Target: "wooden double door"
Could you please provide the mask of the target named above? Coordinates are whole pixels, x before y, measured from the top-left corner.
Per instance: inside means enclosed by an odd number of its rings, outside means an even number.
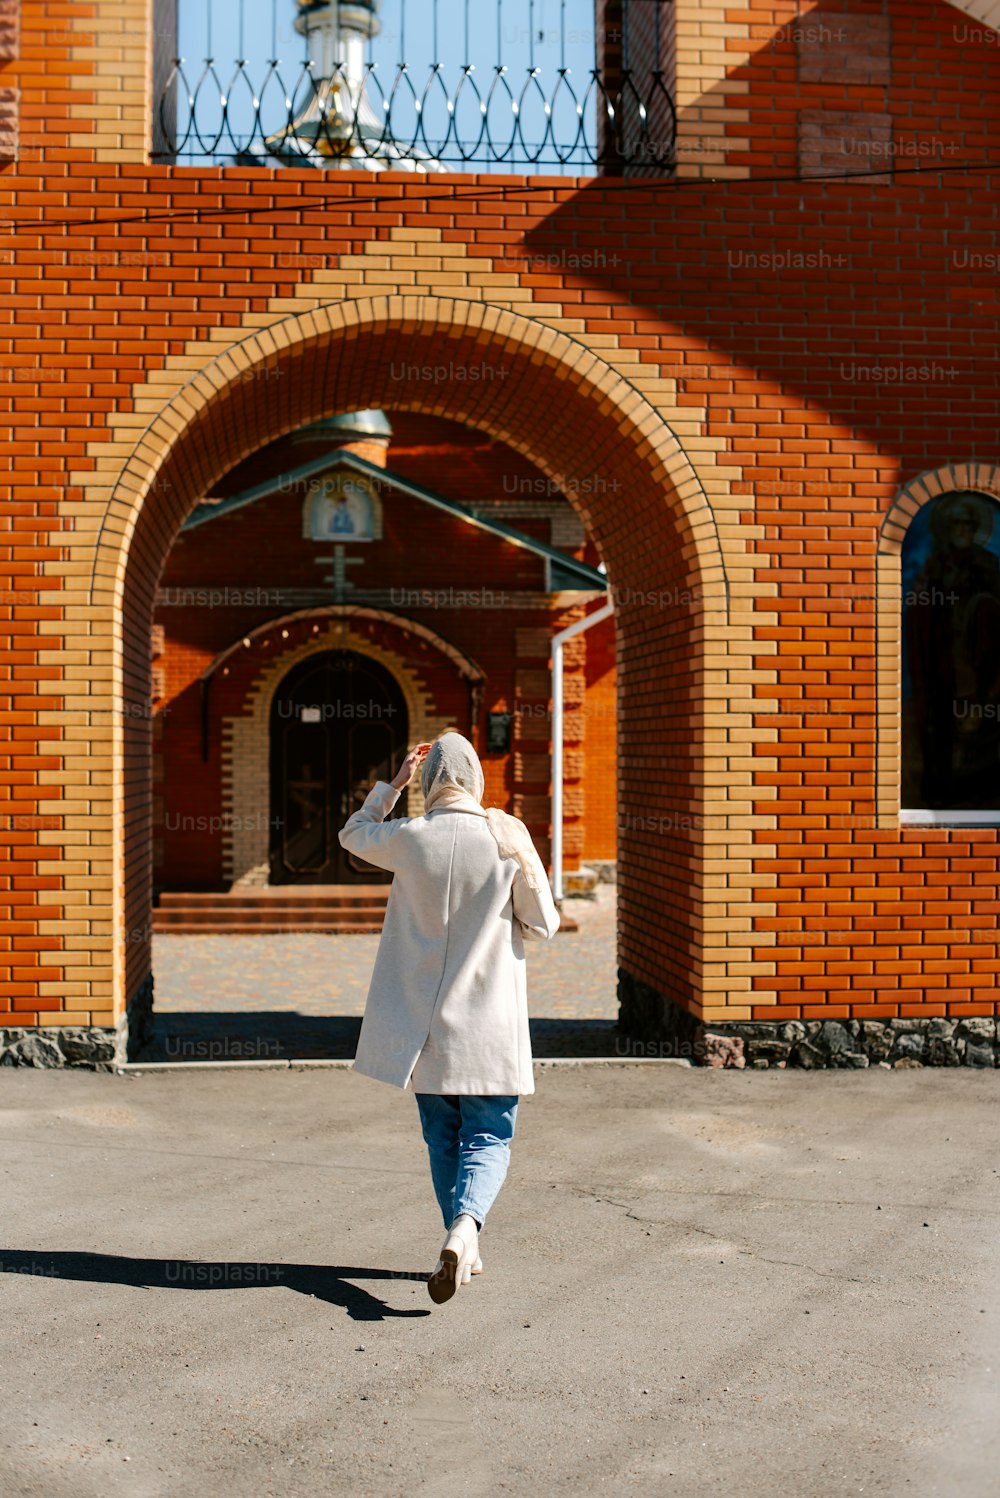
[[[350,650],[332,650],[309,657],[291,670],[278,687],[270,714],[270,880],[271,884],[389,882],[391,875],[343,850],[336,835],[378,779],[392,780],[407,750],[407,707],[397,681],[380,664]],[[392,813],[404,816],[407,796],[405,789]]]

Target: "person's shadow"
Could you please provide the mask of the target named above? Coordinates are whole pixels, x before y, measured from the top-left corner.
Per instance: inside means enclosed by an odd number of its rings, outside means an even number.
[[[207,1290],[281,1286],[343,1308],[353,1320],[369,1321],[430,1315],[430,1308],[398,1310],[351,1282],[359,1279],[372,1281],[405,1280],[427,1283],[428,1272],[391,1271],[364,1267],[229,1261],[205,1261],[182,1259],[145,1259],[90,1252],[0,1249],[0,1274],[23,1274],[156,1289]]]

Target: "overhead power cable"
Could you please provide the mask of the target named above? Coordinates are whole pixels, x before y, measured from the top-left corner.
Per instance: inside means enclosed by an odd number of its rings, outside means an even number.
[[[902,178],[926,178],[943,175],[1000,171],[1000,161],[943,163],[905,168],[878,166],[869,171],[852,171],[819,175],[781,174],[734,178],[637,179],[616,177],[548,178],[542,183],[500,184],[492,189],[485,183],[471,184],[464,194],[459,183],[422,182],[422,196],[401,191],[394,193],[286,197],[272,204],[255,203],[249,194],[246,203],[229,208],[211,206],[115,215],[93,210],[88,217],[70,218],[17,216],[16,211],[0,208],[0,236],[23,230],[36,234],[40,231],[111,228],[134,224],[212,223],[232,219],[262,219],[269,213],[287,214],[290,207],[303,214],[353,207],[366,212],[377,206],[406,212],[421,204],[515,201],[560,191],[560,182],[574,183],[576,192],[597,188],[619,195],[704,193],[710,189],[731,193],[763,186],[794,184],[805,189],[892,175],[892,183],[874,185],[892,187]],[[152,177],[119,179],[123,191],[154,191],[161,185]],[[197,185],[211,191],[225,190],[228,178],[198,179]],[[196,183],[171,176],[163,185],[168,189],[176,183],[176,191],[189,193]],[[296,186],[283,171],[274,178],[274,190],[285,180],[289,188]]]

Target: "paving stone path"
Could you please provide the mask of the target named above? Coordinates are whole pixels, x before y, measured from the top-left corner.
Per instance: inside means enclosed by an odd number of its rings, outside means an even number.
[[[144,1060],[244,1060],[353,1055],[379,938],[375,935],[172,936],[159,933],[154,939],[155,1036]],[[568,898],[566,905],[580,929],[528,947],[528,992],[534,1055],[615,1055],[616,987],[616,888],[602,883],[593,898]]]

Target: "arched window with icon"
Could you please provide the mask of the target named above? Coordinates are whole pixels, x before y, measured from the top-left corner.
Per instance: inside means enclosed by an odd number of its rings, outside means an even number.
[[[315,541],[369,541],[378,537],[377,510],[372,489],[364,478],[346,473],[325,476],[314,483],[307,497],[304,510],[304,534]]]
[[[902,548],[901,772],[903,808],[1000,814],[1000,504],[977,491],[951,491],[929,501],[912,517]]]

